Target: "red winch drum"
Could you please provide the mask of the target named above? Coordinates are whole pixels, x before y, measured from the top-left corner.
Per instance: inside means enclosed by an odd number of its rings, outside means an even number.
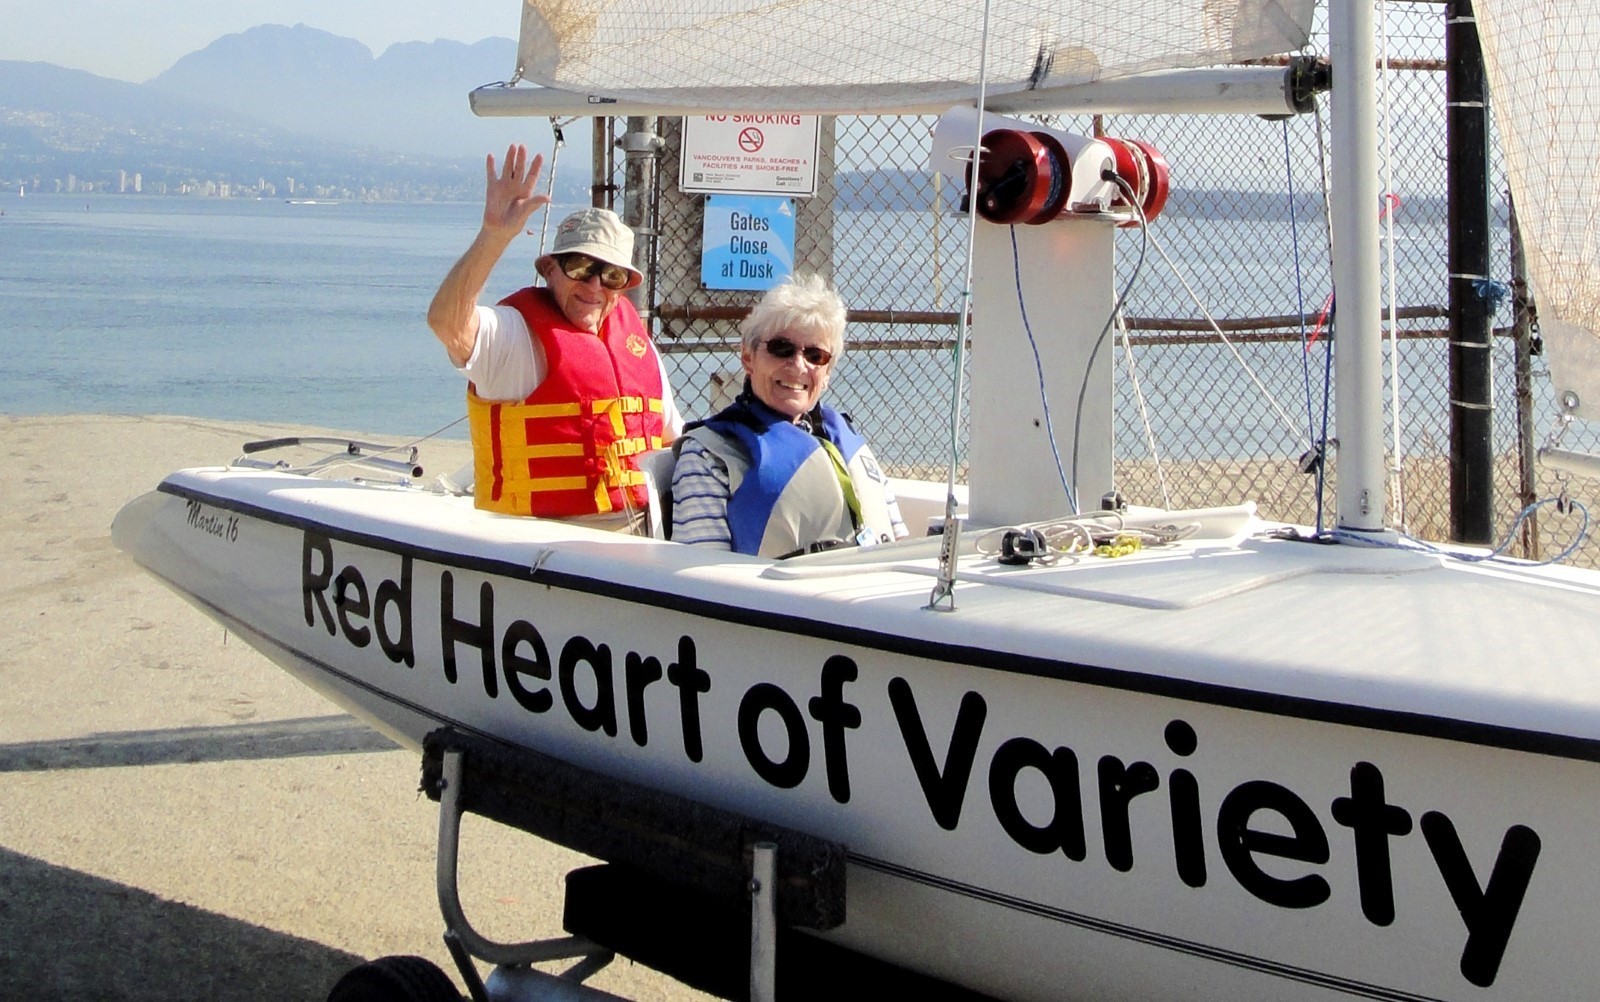
[[[1045,133],[998,129],[985,134],[974,205],[981,218],[997,224],[1040,224],[1056,217],[1067,200],[1070,183],[1070,161],[1060,143]]]
[[[1170,191],[1169,167],[1161,153],[1150,144],[1141,140],[1101,137],[1101,141],[1110,146],[1113,152],[1116,172],[1136,194],[1138,205],[1146,222],[1153,221],[1162,211]],[[1125,195],[1120,195],[1112,204],[1130,206]],[[1137,226],[1138,220],[1129,220],[1118,225],[1126,227]]]
[[[1043,224],[1059,217],[1066,211],[1071,187],[1071,159],[1062,143],[1048,132],[998,128],[985,134],[974,205],[980,217],[995,224]],[[1135,201],[1147,222],[1156,218],[1165,206],[1170,190],[1168,162],[1154,146],[1141,140],[1100,137],[1113,154],[1114,169],[1136,195]],[[1119,191],[1111,206],[1132,209],[1127,197]],[[1119,226],[1138,226],[1137,219],[1127,219]]]

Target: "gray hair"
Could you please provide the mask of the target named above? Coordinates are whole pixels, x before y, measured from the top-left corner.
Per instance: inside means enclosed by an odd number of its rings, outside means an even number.
[[[836,360],[843,352],[847,310],[841,298],[819,275],[793,275],[789,280],[769,290],[740,325],[744,348],[753,349],[760,340],[786,332],[807,332],[823,336]]]

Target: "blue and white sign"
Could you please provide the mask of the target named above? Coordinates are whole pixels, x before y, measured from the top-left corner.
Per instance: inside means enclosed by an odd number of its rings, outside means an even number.
[[[792,199],[781,197],[742,195],[709,195],[705,206],[703,230],[702,283],[706,288],[730,290],[766,290],[782,282],[793,272],[795,233],[795,208]]]

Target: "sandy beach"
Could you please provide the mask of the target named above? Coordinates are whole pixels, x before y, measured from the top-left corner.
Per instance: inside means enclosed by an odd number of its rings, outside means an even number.
[[[146,575],[110,544],[110,523],[121,504],[152,488],[170,469],[228,461],[246,440],[314,430],[169,417],[0,417],[8,475],[0,488],[0,684],[0,999],[52,1000],[321,1000],[341,973],[365,959],[394,953],[419,953],[450,970],[433,884],[437,807],[418,793],[419,757],[396,747],[295,681]],[[559,935],[563,875],[585,858],[470,816],[462,844],[462,889],[468,915],[483,932],[506,940]],[[618,960],[590,984],[637,999],[697,999],[701,996],[647,969]],[[424,444],[429,473],[453,471],[469,457],[465,441]]]

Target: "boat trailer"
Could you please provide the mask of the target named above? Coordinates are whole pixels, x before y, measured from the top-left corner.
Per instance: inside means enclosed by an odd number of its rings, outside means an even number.
[[[421,790],[440,805],[436,879],[446,945],[473,1002],[626,1002],[584,983],[620,954],[720,998],[757,1002],[818,997],[821,993],[866,984],[923,999],[976,1002],[984,997],[839,946],[811,933],[835,929],[845,922],[847,852],[844,845],[582,768],[556,758],[479,735],[442,728],[424,738]],[[562,937],[515,943],[494,942],[474,929],[459,900],[457,868],[461,817],[467,811],[605,861],[567,874]],[[394,956],[371,961],[348,972],[332,989],[327,1002],[460,1002],[460,992],[443,970],[419,956]],[[573,960],[566,970],[554,974],[533,965]],[[477,960],[492,966],[487,978],[480,975]]]

